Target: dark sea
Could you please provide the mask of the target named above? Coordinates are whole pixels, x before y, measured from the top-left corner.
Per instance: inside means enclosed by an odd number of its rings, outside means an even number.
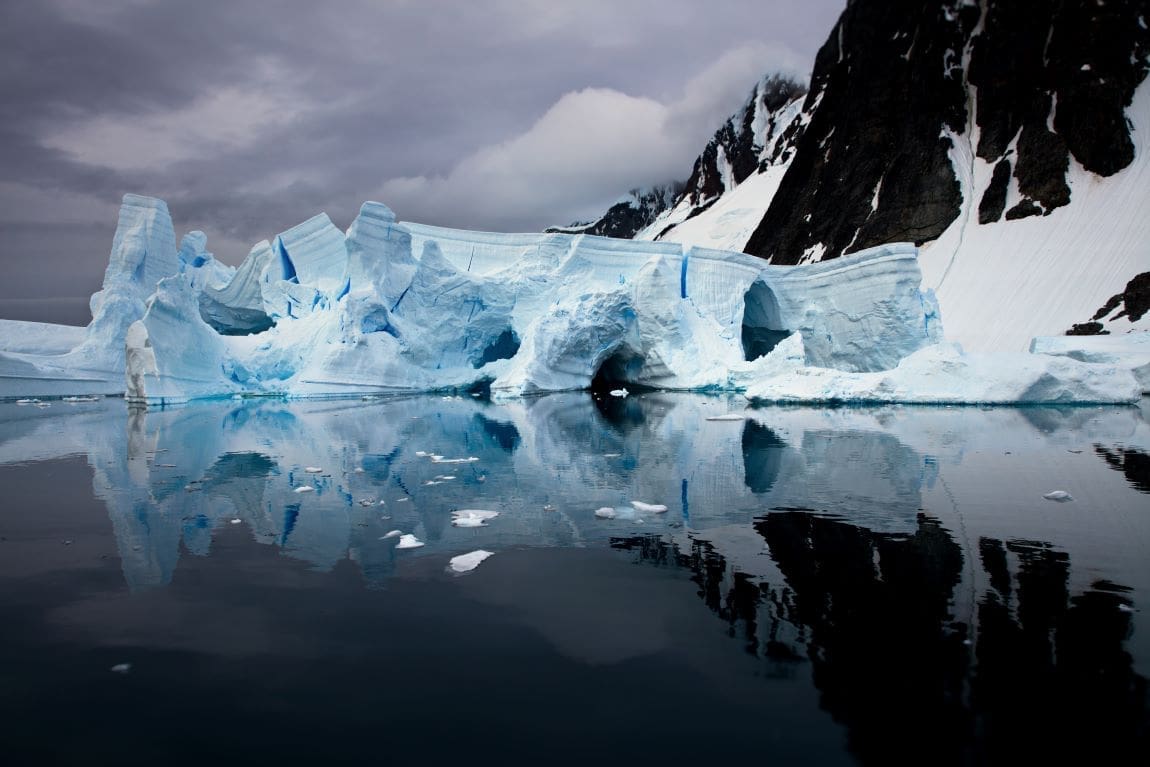
[[[0,762],[6,765],[767,764],[1117,764],[1150,757],[1150,406],[1055,408],[861,407],[745,409],[741,398],[650,392],[622,398],[586,393],[559,394],[499,404],[468,396],[314,401],[234,400],[139,413],[117,398],[90,402],[0,403]]]

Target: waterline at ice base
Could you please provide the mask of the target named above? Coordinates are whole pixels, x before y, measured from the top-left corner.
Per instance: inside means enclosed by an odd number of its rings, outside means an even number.
[[[368,201],[345,233],[322,213],[254,247],[239,268],[215,260],[201,231],[185,235],[178,247],[166,204],[158,199],[125,195],[102,290],[91,297],[92,322],[83,332],[68,326],[0,321],[0,398],[125,394],[131,403],[158,405],[241,395],[300,397],[362,396],[444,390],[488,391],[496,399],[597,387],[739,392],[752,402],[891,402],[960,404],[1133,403],[1150,387],[1150,347],[1146,333],[1034,341],[1031,353],[965,353],[944,334],[945,307],[923,289],[915,245],[895,242],[822,263],[783,267],[743,253],[568,233],[492,234],[398,222],[386,205]]]

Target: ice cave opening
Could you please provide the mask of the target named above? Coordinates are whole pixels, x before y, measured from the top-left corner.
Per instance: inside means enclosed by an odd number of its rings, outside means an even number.
[[[782,324],[779,302],[774,292],[763,280],[758,280],[753,283],[744,296],[744,308],[741,335],[742,346],[745,360],[751,361],[766,355],[793,332]]]
[[[622,388],[627,388],[632,391],[649,388],[633,383],[643,364],[643,358],[627,348],[620,348],[605,359],[600,364],[593,377],[589,389],[594,392],[607,392]]]
[[[503,359],[512,359],[518,352],[521,344],[518,335],[510,328],[506,328],[492,341],[484,348],[480,356],[472,362],[473,367],[478,369],[490,362]]]

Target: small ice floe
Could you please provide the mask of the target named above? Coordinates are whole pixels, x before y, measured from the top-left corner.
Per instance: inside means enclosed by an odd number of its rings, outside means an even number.
[[[378,502],[379,507],[380,506],[384,506],[386,505],[386,501],[382,499]]]
[[[548,512],[552,512],[556,511],[556,507],[554,505],[550,504],[546,504],[543,506],[543,510]]]
[[[1135,612],[1134,607],[1124,604],[1120,603],[1118,606],[1119,611],[1126,613],[1131,613]]]
[[[73,541],[69,539],[66,539],[61,541],[62,545],[69,546],[73,544]]]
[[[418,457],[426,457],[429,455],[427,452],[420,450],[421,451],[416,451],[415,454]]]
[[[360,474],[361,473],[365,473],[365,469],[362,467],[357,467],[354,469],[354,473]]]
[[[666,512],[669,508],[665,505],[659,504],[652,504],[636,501],[632,501],[631,504],[638,512],[645,513],[651,513],[658,514]]]
[[[92,402],[99,401],[100,398],[96,396],[64,396],[61,401],[72,403]]]
[[[396,500],[396,503],[401,503],[410,501],[410,497],[403,497]]]
[[[458,464],[471,463],[479,461],[479,458],[474,456],[462,458],[446,458],[441,455],[432,455],[431,459],[433,463],[442,464]]]
[[[376,505],[376,502],[374,498],[365,498],[358,501],[359,505],[364,507],[368,507]]]
[[[18,405],[25,406],[30,405],[34,405],[40,403],[40,400],[36,398],[17,399],[16,403]]]
[[[594,512],[595,517],[603,519],[614,519],[617,515],[615,509],[612,507],[601,507]]]
[[[315,492],[315,487],[310,485],[302,485],[296,488],[292,492],[299,493]]]
[[[239,524],[243,521],[239,518],[234,518],[230,520],[230,524],[237,525],[235,524]]]
[[[422,483],[423,486],[432,486],[437,485],[443,483],[439,480],[427,480]]]
[[[1075,449],[1068,449],[1067,452],[1074,454],[1080,454],[1084,451],[1076,449]]]
[[[425,545],[425,543],[421,541],[413,534],[405,534],[400,536],[399,541],[396,546],[397,549],[411,549],[421,547]]]
[[[1043,499],[1059,502],[1068,502],[1074,500],[1069,492],[1062,490],[1055,490],[1043,495]]]
[[[494,554],[493,552],[482,550],[478,550],[451,558],[449,562],[449,571],[456,573],[465,573],[475,569],[481,563],[486,559]]]
[[[706,417],[706,421],[732,422],[740,422],[746,420],[746,415],[735,413],[729,413],[727,414]]]
[[[129,673],[132,667],[132,663],[118,663],[120,664],[113,665],[109,671],[120,674],[125,674]]]
[[[629,392],[626,388],[616,389],[610,390],[609,394],[614,397],[624,398],[628,396]]]
[[[37,402],[33,405],[39,409],[45,409],[51,407],[50,403],[44,402]]]
[[[402,531],[397,529],[396,530],[392,530],[380,537],[380,540],[384,540],[402,536]]]
[[[606,453],[602,455],[605,458],[617,458],[621,457],[622,453]]]
[[[313,473],[318,474],[324,471],[322,467],[308,466],[310,467],[305,467],[304,471],[308,473]]]
[[[177,466],[176,464],[166,463],[160,463],[158,464],[153,464],[158,468],[176,468]]]
[[[499,515],[499,512],[494,511],[470,509],[464,509],[451,512],[452,520],[451,524],[456,527],[465,528],[473,528],[486,526],[487,521],[493,519]]]
[[[455,480],[457,477],[453,475],[437,475],[434,479],[441,481],[441,482]]]

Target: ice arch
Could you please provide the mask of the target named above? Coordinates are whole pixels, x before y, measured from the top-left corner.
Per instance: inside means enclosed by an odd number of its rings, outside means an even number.
[[[790,335],[793,331],[785,327],[782,318],[779,302],[773,290],[763,280],[756,280],[747,291],[744,297],[744,308],[741,335],[742,346],[745,360],[752,361],[769,353],[781,341]]]

